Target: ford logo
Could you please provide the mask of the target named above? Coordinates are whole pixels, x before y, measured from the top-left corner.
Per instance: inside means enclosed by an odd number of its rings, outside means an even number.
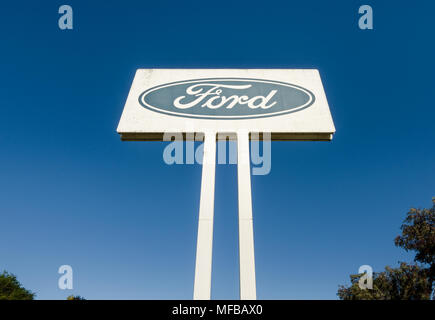
[[[139,103],[147,109],[169,115],[192,118],[215,119],[245,119],[267,117],[281,115],[299,111],[312,105],[315,100],[314,93],[302,87],[288,83],[276,81],[257,79],[233,78],[212,78],[189,80],[169,83],[153,87],[143,92],[139,97]]]

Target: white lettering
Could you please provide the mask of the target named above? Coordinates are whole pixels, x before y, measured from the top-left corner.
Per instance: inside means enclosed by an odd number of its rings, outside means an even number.
[[[232,85],[218,84],[203,83],[190,86],[186,90],[187,95],[195,98],[191,100],[186,96],[180,96],[175,99],[173,103],[174,107],[181,109],[188,109],[197,106],[201,103],[201,107],[205,107],[211,109],[217,109],[223,107],[229,109],[233,108],[236,104],[246,104],[251,109],[255,109],[259,108],[264,109],[268,109],[275,105],[277,101],[271,102],[272,98],[274,97],[278,90],[271,90],[267,96],[255,96],[251,98],[245,95],[238,96],[236,95],[232,95],[228,97],[222,94],[224,89],[228,89],[241,90],[250,88],[253,85]]]

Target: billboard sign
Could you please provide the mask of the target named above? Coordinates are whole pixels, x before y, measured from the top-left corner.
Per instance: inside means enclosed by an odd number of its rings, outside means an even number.
[[[138,69],[135,76],[117,129],[123,141],[139,141],[167,140],[169,134],[177,133],[186,140],[193,139],[196,133],[204,133],[202,176],[198,228],[193,299],[211,299],[212,252],[215,176],[216,140],[229,138],[237,141],[239,240],[240,298],[250,300],[256,299],[256,289],[251,185],[250,174],[249,139],[296,140],[331,140],[335,130],[320,76],[318,70],[310,69]]]
[[[270,132],[272,140],[331,140],[335,130],[318,70],[311,69],[138,69],[136,74],[117,130],[123,140],[162,140],[164,132],[190,132],[192,127],[198,132],[211,129],[217,132],[235,132],[241,130],[252,132]]]

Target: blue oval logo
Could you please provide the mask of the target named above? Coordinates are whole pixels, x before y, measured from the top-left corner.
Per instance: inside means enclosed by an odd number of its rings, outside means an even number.
[[[213,119],[245,119],[275,116],[299,111],[308,107],[314,103],[315,97],[312,92],[302,87],[288,83],[269,80],[237,78],[213,78],[209,79],[199,79],[182,81],[164,84],[146,90],[139,97],[139,103],[147,109],[169,115],[192,118]]]

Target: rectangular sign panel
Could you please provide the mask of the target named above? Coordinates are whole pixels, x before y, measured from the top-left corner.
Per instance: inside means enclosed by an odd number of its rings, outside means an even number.
[[[243,130],[252,133],[271,133],[272,140],[331,140],[335,130],[328,104],[318,70],[312,69],[137,69],[117,130],[123,140],[163,140],[163,133],[192,133],[210,131],[230,134]]]

